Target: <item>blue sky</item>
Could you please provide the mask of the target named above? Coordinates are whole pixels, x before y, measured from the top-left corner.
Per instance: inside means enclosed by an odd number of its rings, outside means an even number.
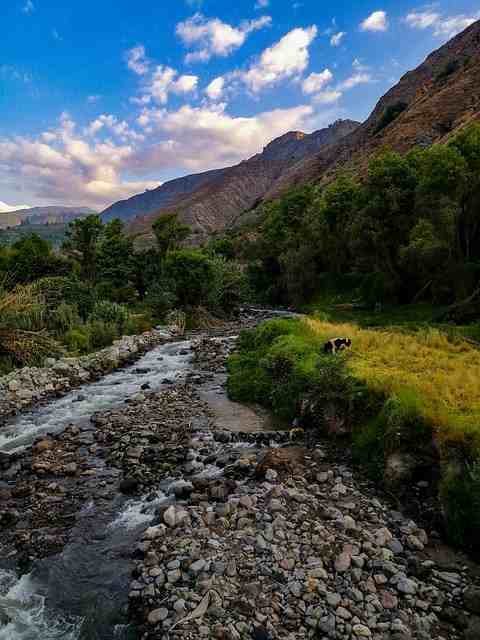
[[[447,0],[429,5],[389,0],[338,0],[334,2],[315,0],[237,0],[234,7],[228,0],[118,0],[114,3],[101,0],[3,0],[1,12],[3,30],[0,45],[0,201],[9,205],[84,204],[100,208],[176,176],[239,162],[259,151],[268,141],[290,129],[309,131],[325,126],[338,118],[365,119],[377,101],[406,71],[417,66],[429,53],[480,16],[479,3],[471,0]]]

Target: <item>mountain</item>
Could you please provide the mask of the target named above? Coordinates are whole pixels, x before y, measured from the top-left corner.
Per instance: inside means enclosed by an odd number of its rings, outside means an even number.
[[[17,210],[6,213],[0,211],[0,229],[5,229],[22,225],[38,225],[67,224],[76,218],[96,213],[98,213],[92,209],[85,207],[45,206],[47,207],[35,207]]]
[[[359,123],[348,120],[340,120],[329,127],[310,134],[299,132],[289,132],[268,144],[262,152],[234,166],[179,178],[168,182],[155,189],[114,204],[101,214],[104,221],[117,217],[126,220],[133,220],[130,228],[132,232],[145,239],[151,237],[151,223],[165,211],[178,211],[181,220],[191,225],[195,232],[202,236],[229,227],[244,210],[254,207],[263,197],[285,170],[304,158],[315,153],[324,146],[336,142],[357,128]]]
[[[368,158],[380,148],[386,146],[403,153],[416,145],[425,146],[445,141],[467,123],[480,119],[480,21],[477,21],[429,56],[418,68],[405,74],[401,79],[378,103],[369,118],[355,131],[336,144],[321,150],[316,154],[302,160],[281,175],[266,195],[268,199],[274,198],[293,186],[308,181],[326,180],[341,167],[350,167],[362,170],[366,165]]]

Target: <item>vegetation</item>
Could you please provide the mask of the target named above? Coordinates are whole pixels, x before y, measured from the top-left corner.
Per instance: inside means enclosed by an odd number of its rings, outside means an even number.
[[[344,173],[326,187],[306,186],[295,189],[277,201],[263,205],[260,212],[260,230],[240,243],[237,254],[249,264],[250,283],[258,298],[267,300],[274,304],[303,305],[320,293],[326,277],[339,283],[349,280],[352,285],[351,297],[371,309],[386,304],[408,304],[422,302],[446,308],[443,318],[448,320],[455,312],[455,322],[480,318],[480,125],[476,124],[464,129],[446,145],[435,145],[428,149],[414,149],[404,157],[386,149],[371,160],[367,174],[362,182]],[[474,295],[466,307],[452,307]]]
[[[378,477],[383,475],[386,460],[392,452],[405,451],[429,460],[430,465],[441,465],[444,472],[441,489],[447,507],[449,532],[453,540],[469,545],[476,545],[474,523],[480,522],[480,503],[478,499],[480,446],[480,352],[461,340],[453,342],[436,330],[428,330],[409,335],[394,331],[362,329],[352,324],[340,325],[309,317],[304,320],[286,320],[272,321],[241,335],[238,352],[230,357],[228,388],[231,397],[240,401],[262,403],[279,415],[290,420],[302,414],[304,425],[311,421],[316,427],[337,435],[351,434],[354,455]],[[334,357],[322,354],[325,340],[339,335],[350,336],[353,341],[352,351]]]
[[[387,107],[381,117],[375,129],[375,133],[378,133],[388,126],[391,123],[408,107],[408,104],[401,101]]]
[[[2,334],[0,352],[0,366],[2,370],[29,363],[37,363],[43,356],[66,349],[69,353],[84,353],[106,346],[123,334],[142,332],[151,327],[153,322],[165,322],[171,311],[186,312],[189,318],[207,320],[210,314],[221,316],[234,312],[247,291],[245,275],[237,263],[212,247],[203,250],[182,248],[181,244],[189,236],[189,228],[179,223],[175,214],[166,214],[155,223],[156,247],[136,252],[132,239],[125,232],[123,223],[117,219],[105,225],[97,215],[77,219],[69,225],[62,248],[57,252],[48,241],[35,234],[21,238],[8,247],[0,248],[0,282],[4,282],[0,300]]]

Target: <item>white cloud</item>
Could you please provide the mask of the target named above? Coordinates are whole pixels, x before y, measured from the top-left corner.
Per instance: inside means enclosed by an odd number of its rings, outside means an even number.
[[[357,58],[355,58],[352,63],[352,67],[358,71],[367,71],[369,70],[369,66],[364,64]]]
[[[149,62],[146,57],[146,53],[144,45],[137,45],[125,53],[125,59],[127,63],[128,68],[138,75],[144,75],[148,73],[149,69]]]
[[[130,144],[116,144],[110,140],[87,142],[77,133],[75,124],[67,114],[62,114],[58,128],[45,133],[37,139],[33,139],[22,137],[0,140],[0,178],[8,181],[28,184],[30,193],[44,202],[82,204],[98,207],[102,207],[113,201],[133,195],[144,190],[158,185],[158,182],[145,181],[123,182],[121,174],[135,164],[135,147]]]
[[[187,63],[194,62],[204,62],[210,60],[213,56],[226,57],[243,45],[250,33],[271,25],[271,16],[263,16],[255,20],[243,22],[239,27],[235,27],[216,18],[208,19],[198,13],[185,21],[177,24],[176,33],[186,47],[195,49],[184,58]]]
[[[150,132],[150,136],[160,135],[164,140],[142,151],[137,156],[138,166],[158,169],[176,167],[189,171],[197,171],[234,164],[260,151],[268,142],[289,130],[305,129],[313,112],[312,106],[304,105],[289,109],[279,109],[248,117],[237,117],[229,115],[224,104],[218,104],[213,106],[194,107],[186,105],[175,111],[160,109],[145,110],[139,120],[139,124]]]
[[[302,85],[302,89],[305,94],[311,94],[316,93],[323,89],[333,78],[333,75],[329,69],[325,69],[322,73],[312,73],[303,81]]]
[[[158,103],[163,104],[167,104],[170,92],[179,95],[183,95],[194,92],[198,85],[198,76],[185,74],[178,77],[178,72],[174,69],[168,66],[158,65],[146,85],[144,90],[144,94],[141,98],[133,99],[134,102],[141,104],[148,104],[152,99]]]
[[[309,65],[309,47],[317,35],[317,29],[315,25],[305,29],[297,28],[289,32],[275,44],[263,51],[258,61],[248,71],[236,73],[253,92],[258,92],[267,87],[273,86],[283,80],[291,78],[298,78]]]
[[[32,14],[35,10],[35,6],[32,0],[26,0],[26,1],[22,8],[23,13],[27,14],[28,15]]]
[[[342,92],[336,89],[326,89],[322,91],[313,96],[313,103],[321,105],[332,104],[338,101],[342,96]]]
[[[361,84],[365,84],[369,83],[373,81],[371,74],[364,72],[358,72],[351,76],[341,83],[339,84],[338,89],[341,90],[348,90],[353,88]]]
[[[257,0],[257,1],[254,8],[257,9],[262,9],[267,8],[270,4],[270,0]]]
[[[470,16],[461,14],[446,17],[434,11],[429,11],[417,12],[415,11],[408,14],[403,21],[412,28],[423,30],[430,28],[434,30],[434,35],[446,39],[450,39],[468,27],[480,18],[480,13]]]
[[[218,77],[213,80],[209,84],[205,91],[206,95],[212,100],[219,100],[222,96],[224,91],[225,81],[223,77]]]
[[[423,12],[411,12],[406,16],[405,21],[408,25],[414,28],[421,29],[425,29],[433,26],[440,20],[440,15],[437,13],[429,11]]]
[[[103,114],[90,123],[84,130],[85,135],[94,137],[103,129],[107,129],[121,140],[124,141],[131,140],[144,141],[144,136],[130,128],[126,121],[119,121],[116,116],[109,114]]]
[[[98,102],[102,99],[103,96],[99,94],[92,94],[94,95],[89,95],[87,98],[87,103],[90,104],[94,104]]]
[[[341,43],[343,39],[346,35],[346,32],[339,32],[337,33],[332,35],[330,39],[330,45],[334,47],[338,47]]]
[[[30,208],[30,205],[9,205],[4,202],[0,201],[0,213],[8,213],[19,210],[26,209]]]
[[[388,30],[388,21],[387,12],[379,10],[374,12],[367,18],[361,23],[360,28],[362,31],[383,32]]]

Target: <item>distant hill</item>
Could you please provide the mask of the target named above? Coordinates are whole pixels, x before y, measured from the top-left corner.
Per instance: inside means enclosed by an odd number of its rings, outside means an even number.
[[[16,211],[30,208],[30,206],[28,205],[16,205],[12,206],[7,204],[4,202],[0,201],[0,213],[8,213]]]
[[[34,225],[67,224],[76,218],[96,213],[93,209],[86,207],[45,206],[47,207],[36,207],[18,210],[6,213],[0,211],[0,229],[5,229],[15,227],[22,225]]]
[[[192,226],[195,232],[203,236],[231,225],[239,214],[257,204],[286,169],[302,159],[319,151],[323,146],[334,143],[357,128],[360,123],[347,120],[340,120],[329,127],[310,134],[299,132],[289,132],[267,145],[262,152],[235,166],[179,178],[168,182],[155,189],[114,204],[101,214],[102,219],[106,221],[116,217],[133,221],[129,230],[147,240],[151,237],[151,223],[164,212],[170,210],[178,211],[182,220]]]

